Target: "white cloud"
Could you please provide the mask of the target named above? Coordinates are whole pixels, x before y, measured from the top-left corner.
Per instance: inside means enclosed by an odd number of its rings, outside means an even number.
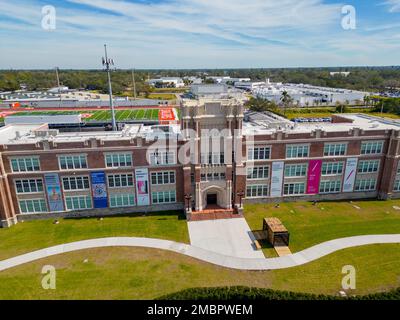
[[[384,4],[389,6],[389,11],[392,12],[400,12],[400,0],[388,0],[384,2]]]
[[[386,60],[393,65],[396,45],[392,34],[384,30],[375,36],[366,36],[357,31],[347,32],[341,28],[341,4],[327,4],[322,0],[172,0],[161,2],[131,2],[116,0],[66,0],[70,6],[57,5],[57,29],[51,33],[40,29],[41,7],[35,0],[21,0],[17,3],[6,0],[0,0],[2,14],[10,18],[0,22],[1,52],[0,68],[48,68],[57,65],[66,68],[99,68],[104,43],[109,43],[110,52],[119,67],[128,68],[134,65],[139,68],[246,67],[347,65],[365,61],[369,62]],[[381,50],[386,50],[384,57]]]

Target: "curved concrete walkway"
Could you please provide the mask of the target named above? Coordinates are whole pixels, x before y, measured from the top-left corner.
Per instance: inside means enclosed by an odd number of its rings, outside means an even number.
[[[101,238],[74,242],[55,246],[35,251],[12,258],[6,260],[0,261],[0,271],[2,271],[22,264],[55,255],[79,250],[103,247],[142,247],[168,250],[217,265],[229,268],[244,270],[268,270],[288,268],[305,264],[342,249],[373,244],[379,244],[400,243],[400,234],[394,234],[392,235],[371,235],[350,237],[337,239],[325,242],[291,255],[275,258],[240,258],[227,256],[186,244],[165,240],[149,238],[125,237]]]

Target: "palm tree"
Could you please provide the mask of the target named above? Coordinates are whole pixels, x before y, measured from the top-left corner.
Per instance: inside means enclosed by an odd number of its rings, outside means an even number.
[[[368,107],[371,101],[371,97],[367,95],[366,96],[365,95],[363,99],[365,104],[367,107]]]
[[[286,114],[286,108],[291,104],[293,100],[291,96],[290,96],[286,90],[282,92],[282,96],[281,96],[280,100],[282,103],[284,107],[284,114]]]

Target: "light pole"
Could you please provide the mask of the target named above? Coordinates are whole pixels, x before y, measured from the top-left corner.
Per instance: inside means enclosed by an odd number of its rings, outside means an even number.
[[[190,210],[190,201],[192,197],[192,195],[190,194],[185,194],[185,198],[187,201],[188,202],[187,209],[188,213]]]
[[[109,59],[107,53],[107,46],[105,43],[104,47],[105,51],[105,57],[102,58],[102,63],[105,68],[106,73],[107,71],[108,79],[109,99],[111,109],[112,119],[112,130],[115,131],[117,130],[116,124],[115,113],[113,102],[112,92],[111,77],[111,71],[110,66],[114,66],[114,61],[113,59]]]
[[[239,191],[237,194],[239,198],[240,205],[239,206],[240,210],[242,207],[242,199],[244,195],[244,192],[243,191]]]

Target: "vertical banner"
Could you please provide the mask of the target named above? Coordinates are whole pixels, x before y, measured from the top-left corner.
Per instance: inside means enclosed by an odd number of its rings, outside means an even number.
[[[94,208],[107,208],[107,192],[105,180],[105,173],[103,172],[92,172],[91,175],[92,191]]]
[[[309,162],[308,173],[307,190],[307,194],[318,194],[319,192],[319,188],[320,180],[322,165],[322,160],[310,160]]]
[[[149,188],[148,169],[146,168],[142,168],[140,169],[136,169],[135,172],[136,187],[137,201],[137,206],[150,205]]]
[[[63,204],[61,189],[59,175],[55,173],[50,173],[44,175],[46,189],[47,193],[49,209],[49,212],[60,212],[64,211],[64,202]]]
[[[344,179],[343,186],[343,192],[353,192],[356,174],[357,169],[358,159],[356,158],[348,158],[346,162],[346,166]]]
[[[273,162],[272,164],[271,177],[271,197],[281,197],[282,195],[283,176],[284,170],[284,162]]]

